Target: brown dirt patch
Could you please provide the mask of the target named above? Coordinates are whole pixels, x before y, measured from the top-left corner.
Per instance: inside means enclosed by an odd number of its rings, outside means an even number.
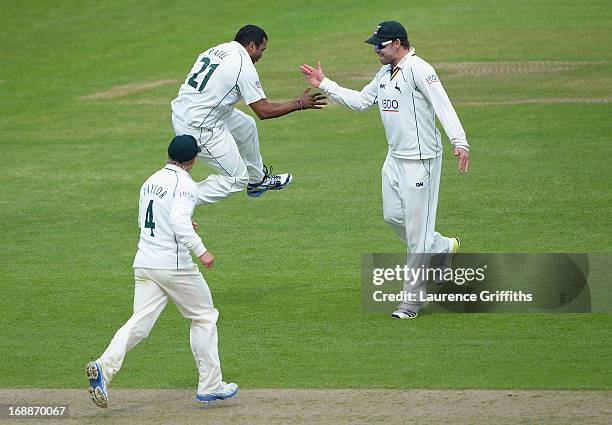
[[[432,63],[432,66],[443,74],[445,79],[454,77],[473,76],[521,75],[530,74],[551,74],[571,71],[588,66],[610,64],[610,61],[475,61],[473,62],[448,62]],[[343,71],[337,71],[331,77],[338,82],[344,79],[363,80],[371,80],[379,68],[370,66],[366,69],[360,70],[351,69]]]
[[[189,390],[145,390],[111,389],[110,397],[111,405],[108,409],[100,409],[90,401],[86,390],[26,389],[0,389],[0,404],[40,405],[69,404],[69,417],[57,423],[133,424],[198,423],[231,424],[375,424],[497,424],[612,424],[612,391],[517,391],[495,390],[376,390],[326,389],[242,390],[235,399],[220,402],[214,407],[204,408],[194,400],[194,392]],[[18,423],[49,423],[49,420],[31,420]],[[5,417],[0,419],[1,423],[17,423]]]
[[[456,62],[440,63],[434,64],[434,68],[443,70],[451,74],[479,76],[500,75],[536,74],[541,73],[545,74],[570,71],[590,65],[600,65],[610,63],[606,61],[506,61],[500,61],[498,62]]]
[[[177,80],[167,79],[159,80],[141,83],[135,83],[116,86],[106,91],[91,94],[78,98],[81,100],[97,100],[110,99],[122,97],[135,93],[141,92],[153,88],[169,84],[178,84]]]
[[[533,104],[556,104],[579,103],[608,103],[612,102],[612,97],[577,97],[573,98],[542,98],[520,99],[489,101],[469,101],[457,102],[456,105],[467,106],[485,106],[508,105]]]
[[[588,66],[609,64],[611,61],[503,61],[497,62],[492,61],[488,62],[446,62],[433,64],[436,69],[440,70],[445,74],[444,78],[457,78],[473,76],[487,76],[533,74],[551,74],[569,71]],[[113,87],[108,90],[82,96],[78,100],[100,100],[120,98],[161,86],[170,84],[177,85],[178,81],[170,79],[162,79],[147,82],[127,84]],[[469,106],[507,105],[518,104],[541,103],[609,103],[612,99],[608,97],[598,98],[579,97],[575,98],[551,98],[510,100],[504,101],[468,102],[458,103]],[[346,79],[353,80],[370,80],[377,70],[368,68],[368,70],[356,70],[352,69],[342,72],[337,72],[334,78],[339,81]],[[168,99],[147,98],[143,99],[123,100],[127,104],[154,106],[167,105]],[[609,79],[593,81],[591,79],[586,81],[580,80],[573,83],[582,86],[604,85],[608,84]],[[6,82],[0,79],[0,83]]]

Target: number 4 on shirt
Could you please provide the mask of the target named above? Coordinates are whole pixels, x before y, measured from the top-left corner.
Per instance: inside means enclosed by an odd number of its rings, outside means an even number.
[[[155,236],[153,230],[154,228],[155,230],[155,223],[153,220],[153,200],[150,200],[148,207],[146,211],[145,220],[145,228],[147,228],[151,229],[151,234],[149,235],[153,237]]]

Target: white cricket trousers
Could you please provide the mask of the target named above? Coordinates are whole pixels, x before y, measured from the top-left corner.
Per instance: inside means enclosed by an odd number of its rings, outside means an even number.
[[[172,123],[176,135],[188,134],[195,137],[202,149],[197,158],[214,169],[219,173],[209,175],[204,181],[197,183],[198,189],[198,204],[209,204],[217,202],[236,192],[240,192],[250,183],[259,183],[264,179],[263,162],[260,152],[258,133],[255,121],[252,117],[239,110],[234,109],[226,124],[221,127],[210,129],[197,128],[189,126],[172,114]]]
[[[157,319],[166,306],[168,299],[172,300],[181,314],[186,318],[191,319],[190,339],[191,347],[199,373],[198,394],[204,394],[214,392],[220,387],[222,380],[218,350],[218,340],[216,324],[219,315],[213,304],[212,297],[207,284],[195,263],[191,269],[170,270],[135,268],[134,312],[130,319],[117,331],[107,349],[98,360],[109,382],[120,369],[127,352],[148,336]]]
[[[452,240],[435,231],[436,217],[442,159],[442,155],[428,159],[418,160],[398,159],[388,153],[382,171],[382,183],[383,213],[385,222],[390,226],[407,245],[407,265],[411,268],[428,267],[431,255],[450,252]],[[426,279],[417,279],[413,281],[405,280],[403,288],[404,293],[413,294],[414,302],[404,301],[397,307],[418,312],[424,303],[419,300],[426,299]]]

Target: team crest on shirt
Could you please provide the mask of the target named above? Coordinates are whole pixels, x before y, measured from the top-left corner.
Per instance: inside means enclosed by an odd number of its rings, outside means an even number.
[[[255,82],[256,87],[261,89],[261,87],[262,89],[261,84],[259,80]]]
[[[437,75],[433,74],[434,75],[431,75],[426,78],[426,82],[429,84],[433,84],[439,82],[441,82],[440,81]]]

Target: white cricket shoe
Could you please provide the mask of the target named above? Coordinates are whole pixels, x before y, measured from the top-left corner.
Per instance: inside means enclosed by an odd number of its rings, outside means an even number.
[[[280,190],[289,185],[292,181],[292,177],[291,173],[273,174],[271,166],[269,170],[264,164],[264,177],[261,182],[254,184],[248,184],[247,189],[247,195],[250,197],[259,197],[269,190]]]
[[[234,383],[228,383],[222,382],[220,389],[214,392],[205,394],[197,394],[196,399],[197,400],[204,403],[213,402],[217,400],[223,400],[228,399],[234,397],[238,393],[239,389],[238,385]]]
[[[391,315],[393,319],[413,319],[417,317],[418,317],[418,312],[414,312],[406,309],[399,309],[395,311]]]
[[[108,390],[108,383],[101,367],[97,362],[89,362],[86,366],[86,375],[90,385],[89,390],[89,394],[93,402],[98,406],[103,408],[107,408],[109,403]]]
[[[441,254],[439,264],[435,267],[437,267],[441,270],[440,274],[435,273],[433,281],[438,285],[442,285],[446,282],[443,277],[449,269],[451,269],[455,258],[460,248],[461,242],[458,237],[451,237],[450,240],[449,252]]]

